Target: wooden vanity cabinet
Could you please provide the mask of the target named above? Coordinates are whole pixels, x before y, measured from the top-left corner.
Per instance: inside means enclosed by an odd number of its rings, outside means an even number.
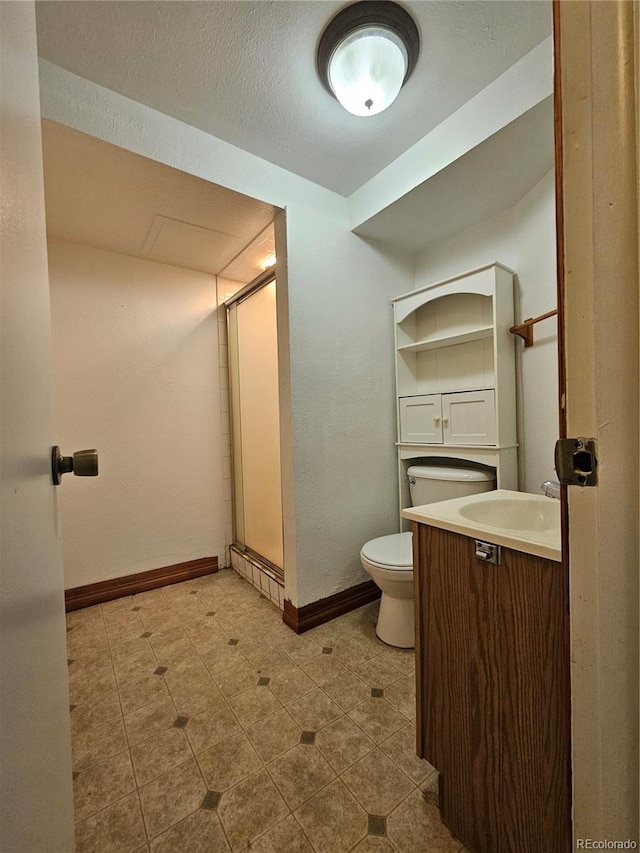
[[[568,606],[568,582],[559,563],[502,547],[500,566],[476,559],[474,539],[423,524],[413,523],[416,626],[418,754],[432,763],[440,773],[440,808],[444,822],[472,853],[565,853],[571,849]]]

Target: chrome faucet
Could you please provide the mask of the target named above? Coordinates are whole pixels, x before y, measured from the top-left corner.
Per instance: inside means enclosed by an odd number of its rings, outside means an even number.
[[[560,486],[559,482],[555,481],[549,481],[549,480],[543,483],[540,488],[543,494],[547,497],[551,498],[560,499]]]

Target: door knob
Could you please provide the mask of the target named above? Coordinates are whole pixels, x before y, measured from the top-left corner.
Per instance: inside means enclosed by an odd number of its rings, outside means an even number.
[[[52,448],[51,460],[53,481],[55,485],[60,485],[62,474],[71,472],[76,476],[98,476],[98,453],[96,449],[89,449],[78,451],[71,456],[63,457],[58,446]]]

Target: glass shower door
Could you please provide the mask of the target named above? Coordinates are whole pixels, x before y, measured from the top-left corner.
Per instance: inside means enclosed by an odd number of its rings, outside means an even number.
[[[229,336],[229,360],[232,416],[235,530],[236,542],[246,547],[283,573],[283,543],[277,338],[276,307],[276,282],[272,279],[229,306],[228,320]]]

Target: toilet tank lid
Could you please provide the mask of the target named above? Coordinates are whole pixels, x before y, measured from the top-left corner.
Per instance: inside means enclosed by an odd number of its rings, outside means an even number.
[[[420,479],[443,480],[457,482],[467,482],[490,481],[495,480],[495,472],[485,469],[477,469],[449,466],[425,465],[415,465],[408,468],[407,474],[412,477]]]

